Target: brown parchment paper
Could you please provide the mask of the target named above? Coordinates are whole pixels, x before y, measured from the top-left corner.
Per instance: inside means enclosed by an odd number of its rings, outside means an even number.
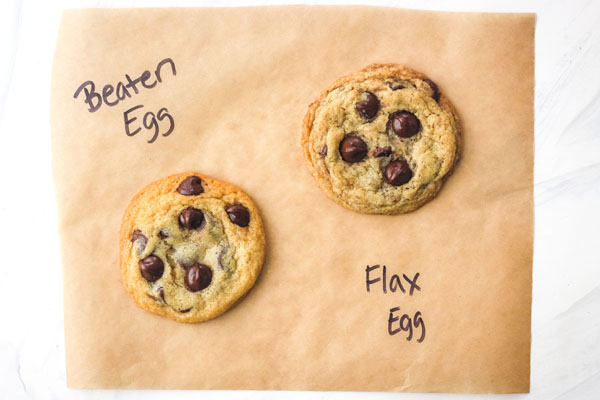
[[[286,6],[278,7],[199,9],[70,10],[63,13],[55,57],[52,86],[52,147],[63,261],[67,380],[69,388],[145,388],[464,392],[526,392],[529,388],[530,321],[533,207],[532,196],[533,156],[534,15],[423,12],[387,8]],[[429,75],[451,99],[461,117],[465,144],[459,165],[436,199],[412,214],[396,216],[360,215],[336,205],[318,188],[305,167],[300,146],[301,122],[309,103],[336,78],[372,63],[399,63]],[[152,315],[136,307],[121,285],[118,261],[118,233],[124,208],[139,189],[163,176],[192,169],[242,187],[257,203],[263,215],[268,246],[264,269],[252,292],[237,306],[211,322],[188,326]],[[176,63],[176,76],[164,68],[162,82],[117,104],[91,113],[74,92],[83,81],[92,80],[98,88],[154,71],[159,61],[168,57]],[[126,136],[123,112],[136,105],[144,105],[134,116],[166,107],[176,123],[173,133],[148,145],[149,133]],[[387,265],[387,277],[419,274],[420,291],[385,293],[377,283],[366,292],[366,266]],[[420,310],[427,336],[418,344],[419,328],[409,342],[406,333],[388,334],[389,309],[395,306],[412,318]]]

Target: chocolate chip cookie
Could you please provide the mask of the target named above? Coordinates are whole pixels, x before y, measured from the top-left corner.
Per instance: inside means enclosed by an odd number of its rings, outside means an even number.
[[[399,214],[413,211],[429,201],[438,193],[459,158],[460,129],[457,115],[449,100],[435,83],[422,74],[399,65],[386,64],[370,66],[353,74],[340,78],[314,102],[310,105],[303,124],[302,145],[309,169],[320,187],[335,201],[345,207],[358,212],[376,214]]]
[[[194,323],[214,318],[227,310],[252,287],[262,267],[265,248],[265,240],[261,217],[255,204],[241,189],[194,172],[169,176],[149,185],[135,196],[125,211],[120,234],[120,261],[123,285],[140,308],[180,322]]]

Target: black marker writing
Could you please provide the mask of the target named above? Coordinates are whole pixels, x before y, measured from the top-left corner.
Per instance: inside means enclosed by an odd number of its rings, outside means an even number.
[[[150,111],[145,113],[141,118],[141,126],[138,122],[136,130],[131,131],[131,125],[139,118],[131,115],[137,110],[144,107],[143,105],[138,105],[129,109],[124,112],[125,133],[129,136],[133,136],[140,132],[143,126],[146,130],[151,132],[151,138],[146,142],[152,143],[156,140],[161,129],[159,123],[166,119],[168,120],[168,126],[161,135],[164,137],[169,136],[174,129],[175,125],[173,117],[168,113],[168,109],[164,107],[159,110],[156,114]]]
[[[129,74],[125,74],[125,82],[120,81],[114,86],[110,84],[104,85],[101,92],[97,92],[95,83],[90,80],[83,82],[76,90],[73,96],[75,99],[82,98],[89,112],[93,113],[99,110],[103,104],[110,107],[118,106],[119,102],[128,99],[139,93],[142,88],[151,89],[162,83],[164,78],[169,73],[175,77],[177,73],[175,63],[171,58],[165,58],[158,63],[154,72],[146,70],[133,80]],[[141,104],[129,108],[123,114],[125,134],[130,137],[137,135],[144,129],[151,134],[148,143],[154,143],[160,134],[164,137],[170,136],[175,127],[175,120],[166,107],[162,107],[156,113],[149,111],[143,114],[135,112],[145,106]]]
[[[382,290],[384,294],[387,293],[388,285],[390,291],[393,293],[399,290],[403,293],[407,293],[399,275],[393,274],[388,283],[387,278],[387,267],[384,265],[380,276],[373,271],[380,269],[380,265],[374,265],[372,266],[367,266],[366,270],[366,286],[367,292],[371,292],[371,286],[381,281]],[[402,274],[402,277],[408,285],[409,291],[409,295],[412,296],[415,290],[421,291],[421,287],[417,283],[420,273],[417,272],[411,280],[406,274]]]
[[[420,292],[421,288],[418,283],[419,272],[415,273],[412,278],[403,273],[401,276],[397,274],[392,274],[388,281],[387,267],[378,264],[371,266],[367,265],[365,272],[365,282],[367,292],[371,292],[372,287],[376,287],[381,286],[382,294],[388,294],[388,287],[391,293],[399,292],[411,296],[416,292]],[[397,314],[401,307],[394,307],[389,310],[389,314],[387,326],[388,334],[393,336],[401,332],[407,332],[406,338],[408,342],[412,340],[416,330],[420,330],[420,336],[416,341],[421,344],[425,338],[426,333],[425,322],[420,311],[416,312],[413,317],[405,313],[401,315]]]
[[[117,82],[115,91],[115,86],[108,84],[103,87],[101,93],[96,92],[96,86],[94,82],[90,80],[83,82],[76,90],[73,96],[75,99],[79,98],[83,91],[83,97],[84,102],[88,107],[88,111],[92,113],[98,111],[104,103],[111,107],[115,106],[121,101],[132,97],[131,90],[136,94],[139,94],[138,84],[147,89],[154,88],[158,83],[162,83],[162,70],[167,65],[171,67],[170,69],[173,76],[177,75],[174,61],[170,58],[166,58],[159,62],[153,75],[149,70],[144,71],[139,77],[133,79],[127,74],[125,74],[126,83],[122,82]]]
[[[408,314],[404,314],[400,317],[394,313],[400,310],[400,307],[394,307],[389,310],[388,327],[388,332],[390,336],[392,336],[400,332],[408,332],[405,340],[410,341],[413,337],[413,328],[416,329],[421,328],[421,336],[416,341],[421,344],[425,338],[426,332],[425,324],[422,318],[421,312],[417,311],[412,319]]]

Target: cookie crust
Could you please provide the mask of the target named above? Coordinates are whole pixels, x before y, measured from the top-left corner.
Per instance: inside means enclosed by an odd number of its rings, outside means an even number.
[[[119,239],[121,276],[124,287],[138,306],[147,311],[179,322],[196,323],[211,319],[225,312],[250,290],[259,275],[264,260],[265,248],[265,238],[261,216],[254,202],[239,188],[195,172],[188,172],[169,176],[148,185],[133,197],[124,214]],[[210,286],[195,292],[189,289],[186,274],[190,265],[200,263],[210,268],[212,275]],[[159,257],[164,265],[164,271],[156,281],[150,282],[141,274],[140,261],[149,256]],[[190,207],[201,210],[204,218],[201,228],[187,229],[182,226],[179,217],[184,210]],[[249,211],[249,223],[245,226],[235,225],[225,209],[232,204],[242,205]],[[194,195],[183,195],[176,190],[191,175],[202,180],[202,193]]]
[[[457,114],[449,100],[424,74],[399,65],[391,64],[373,64],[361,70],[338,79],[311,104],[304,119],[301,143],[308,168],[318,184],[332,200],[347,208],[361,213],[376,214],[400,214],[414,211],[435,197],[458,161],[461,144],[461,131]],[[421,131],[413,137],[402,138],[390,132],[389,115],[403,110],[411,112],[420,120]],[[360,162],[348,163],[342,159],[339,148],[341,140],[349,134],[359,136],[368,145],[368,156]],[[383,178],[385,166],[397,159],[406,160],[414,175],[407,183],[396,186],[386,183]],[[374,94],[380,102],[377,114],[369,120],[358,112],[355,105],[363,99],[366,92]]]

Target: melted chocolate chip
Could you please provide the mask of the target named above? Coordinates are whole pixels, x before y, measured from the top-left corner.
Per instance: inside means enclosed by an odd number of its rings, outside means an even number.
[[[164,263],[158,256],[150,255],[139,261],[139,265],[142,276],[149,282],[153,282],[159,279],[163,275],[164,269]]]
[[[219,267],[223,270],[225,270],[225,268],[223,262],[223,257],[226,250],[224,249],[226,248],[222,248],[219,253],[217,259]]]
[[[323,158],[327,156],[328,149],[327,145],[324,145],[321,149],[319,153]]]
[[[432,91],[432,98],[437,102],[439,102],[440,96],[441,93],[439,88],[436,83],[429,79],[423,79],[424,83],[425,82],[431,87]]]
[[[134,230],[131,237],[131,242],[134,242],[138,241],[142,245],[141,246],[143,250],[146,246],[148,241],[148,238],[139,230]]]
[[[250,215],[249,211],[246,207],[241,204],[228,204],[225,209],[228,215],[231,222],[241,227],[248,227],[250,220]]]
[[[193,264],[186,263],[184,260],[180,259],[177,259],[177,265],[178,265],[185,270],[186,269]]]
[[[373,152],[373,157],[375,157],[375,158],[388,156],[392,154],[392,150],[391,146],[387,146],[382,148],[381,147],[377,147]]]
[[[394,186],[399,186],[404,184],[408,182],[413,177],[413,173],[408,164],[405,160],[396,160],[391,162],[385,167],[384,172],[384,180],[385,182]]]
[[[196,176],[190,176],[183,180],[176,190],[180,194],[188,196],[200,195],[204,191],[202,186],[202,182],[200,178]]]
[[[182,211],[178,218],[180,226],[184,229],[190,230],[194,229],[198,229],[204,226],[204,216],[201,210],[191,207],[189,207]]]
[[[362,161],[364,159],[368,152],[367,144],[360,137],[350,134],[344,137],[339,146],[339,151],[343,160],[349,163],[354,163]]]
[[[189,291],[196,292],[202,290],[209,286],[212,280],[212,270],[208,266],[201,264],[197,263],[189,267],[185,272],[185,284]]]
[[[355,107],[360,116],[365,119],[369,120],[373,119],[376,115],[380,107],[380,103],[377,97],[373,93],[369,92],[365,92],[365,100],[356,103]]]
[[[408,111],[404,110],[390,114],[387,125],[387,129],[393,131],[397,135],[402,138],[407,138],[411,137],[415,135],[421,131],[421,124],[418,118],[412,113]]]
[[[190,311],[191,311],[192,307],[189,308],[181,310],[178,311],[181,313],[186,313]]]
[[[395,91],[396,90],[404,89],[406,87],[401,84],[399,84],[392,82],[391,81],[388,85],[391,89]]]
[[[165,231],[161,230],[160,230],[158,234],[159,238],[161,239],[165,239],[169,237],[169,236]]]

